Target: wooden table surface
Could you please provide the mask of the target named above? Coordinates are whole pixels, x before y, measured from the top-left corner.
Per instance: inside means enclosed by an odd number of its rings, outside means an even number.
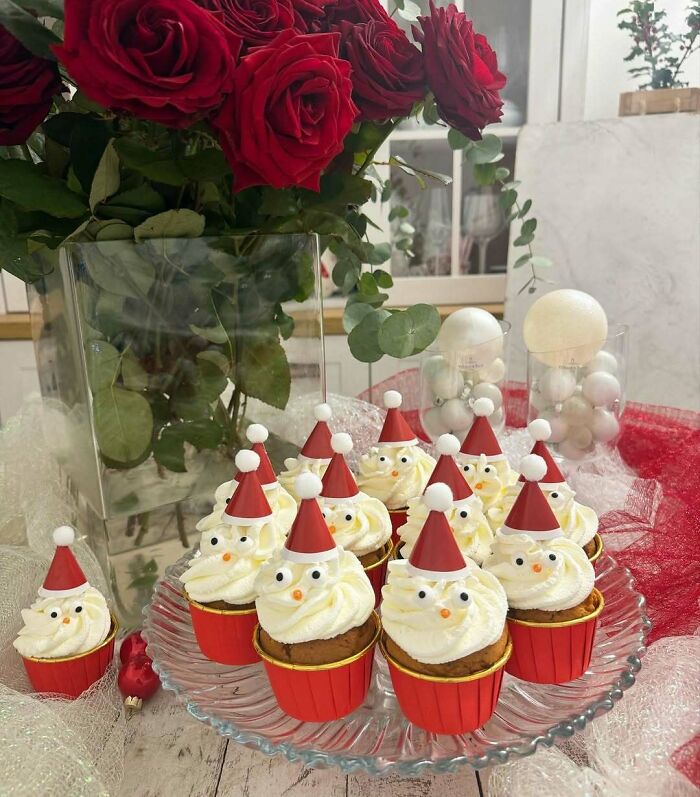
[[[162,690],[140,711],[127,719],[125,774],[119,797],[255,797],[373,797],[483,797],[484,772],[478,780],[473,770],[465,768],[454,774],[405,778],[394,776],[375,778],[361,774],[346,775],[336,769],[308,769],[281,756],[270,757],[239,745],[220,736],[209,726],[192,718],[170,693]]]

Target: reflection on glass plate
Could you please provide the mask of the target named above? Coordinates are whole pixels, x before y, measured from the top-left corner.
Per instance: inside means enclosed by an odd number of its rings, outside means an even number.
[[[611,710],[626,689],[634,684],[650,623],[645,614],[645,599],[635,591],[630,571],[620,566],[607,554],[598,561],[596,586],[605,594],[606,607],[600,621],[590,669],[582,679],[559,686],[530,684],[506,675],[496,714],[481,731],[461,736],[436,736],[411,725],[399,711],[382,656],[377,651],[372,686],[364,706],[340,721],[318,724],[302,723],[285,715],[277,706],[261,664],[234,668],[208,661],[198,649],[178,579],[191,555],[187,555],[167,570],[163,580],[158,583],[151,604],[145,609],[144,634],[148,641],[148,650],[165,688],[174,691],[194,717],[213,726],[222,735],[270,755],[278,753],[311,766],[337,766],[346,772],[365,771],[376,775],[392,771],[409,776],[425,769],[448,773],[463,765],[479,768],[534,753],[540,743],[550,747],[557,737],[570,736],[599,714]]]

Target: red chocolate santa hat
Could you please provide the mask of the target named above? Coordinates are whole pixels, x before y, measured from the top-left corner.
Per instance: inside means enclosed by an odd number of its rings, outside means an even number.
[[[295,520],[282,549],[282,558],[297,563],[312,563],[330,560],[338,556],[339,551],[329,531],[317,500],[322,490],[322,482],[318,476],[310,472],[299,474],[295,482],[295,490],[301,501]]]
[[[272,512],[259,479],[259,471],[261,464],[261,459],[255,451],[249,450],[241,450],[236,454],[235,463],[238,469],[238,485],[227,505],[222,515],[222,521],[228,524],[246,526],[262,524],[270,521],[273,517]]]
[[[525,481],[501,530],[503,535],[520,534],[526,534],[536,540],[546,540],[555,539],[562,536],[562,530],[537,481],[545,475],[547,468],[546,464],[542,457],[531,453],[521,460],[520,469]]]
[[[387,390],[383,396],[383,401],[387,411],[384,423],[378,442],[381,446],[400,447],[416,445],[418,441],[414,433],[399,408],[402,403],[402,396],[397,390]]]
[[[74,543],[75,534],[73,528],[65,525],[54,529],[53,538],[56,548],[52,561],[42,586],[38,589],[38,594],[42,597],[49,597],[62,598],[81,594],[90,587],[89,583],[70,547]]]
[[[460,453],[471,458],[478,458],[483,454],[487,461],[505,460],[505,457],[488,418],[494,411],[494,405],[490,398],[482,397],[475,401],[472,407],[475,417],[471,427],[460,449]]]
[[[345,457],[353,448],[353,441],[348,433],[337,433],[332,435],[331,444],[334,455],[323,477],[320,498],[332,503],[355,500],[360,493],[355,479],[346,462]]]
[[[547,469],[543,478],[539,480],[540,486],[549,491],[566,486],[566,479],[559,469],[546,444],[551,435],[551,427],[549,422],[543,418],[539,418],[532,421],[528,426],[528,432],[535,442],[530,453],[541,457],[545,462]],[[519,481],[522,482],[526,481],[521,474]]]
[[[252,445],[251,450],[259,456],[260,463],[257,467],[257,476],[263,488],[268,490],[278,486],[277,478],[264,444],[268,438],[269,433],[266,427],[260,424],[255,423],[249,425],[246,431],[246,437]],[[234,477],[234,481],[240,482],[240,475],[238,472]]]
[[[471,501],[474,495],[454,458],[459,453],[460,445],[458,438],[451,434],[443,434],[437,439],[436,448],[439,458],[428,482],[428,486],[437,483],[445,483],[451,490],[455,507]]]
[[[407,570],[414,575],[429,579],[450,581],[459,579],[469,574],[470,570],[457,544],[445,514],[453,505],[453,497],[450,488],[445,483],[435,483],[426,488],[423,500],[430,511],[421,531],[407,563]]]
[[[332,415],[332,411],[330,405],[323,403],[315,406],[314,411],[314,415],[316,419],[316,423],[300,452],[300,457],[308,459],[318,460],[325,463],[330,462],[334,452],[331,447],[331,433],[328,423]]]

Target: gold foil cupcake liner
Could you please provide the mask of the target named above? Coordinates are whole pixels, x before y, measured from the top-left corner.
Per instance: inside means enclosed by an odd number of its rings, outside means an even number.
[[[247,609],[220,609],[210,607],[206,604],[196,601],[189,596],[185,590],[183,594],[188,603],[194,606],[201,611],[213,614],[225,615],[229,616],[234,615],[243,615],[255,613],[256,609],[255,607]]]
[[[533,627],[555,628],[562,627],[567,627],[587,622],[599,616],[604,609],[605,603],[603,594],[595,587],[592,592],[596,596],[597,602],[597,606],[592,612],[582,617],[565,621],[553,622],[543,622],[529,621],[508,617],[508,622],[524,626]]]
[[[392,555],[394,550],[394,543],[390,540],[384,545],[385,552],[382,556],[378,561],[367,566],[362,568],[367,572],[375,569],[383,565]]]

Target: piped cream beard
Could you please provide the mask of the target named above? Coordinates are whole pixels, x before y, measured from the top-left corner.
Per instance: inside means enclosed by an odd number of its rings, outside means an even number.
[[[322,479],[328,466],[329,461],[313,459],[307,459],[302,456],[295,458],[287,458],[285,461],[285,470],[279,474],[278,479],[280,483],[288,493],[298,503],[300,500],[295,490],[295,481],[300,474],[310,472]]]
[[[518,609],[537,609],[547,611],[560,611],[574,607],[586,600],[593,588],[595,576],[593,568],[581,546],[564,537],[540,542],[534,540],[527,534],[505,534],[500,530],[495,536],[491,555],[483,564],[484,569],[494,574],[504,587],[510,607]],[[549,555],[554,555],[557,559],[553,562]]]
[[[493,537],[493,533],[481,509],[481,501],[478,498],[467,506],[453,507],[445,513],[460,550],[464,556],[474,560],[477,564],[481,564],[490,553],[490,548]],[[408,521],[397,532],[405,545],[401,548],[401,556],[405,559],[409,559],[429,513],[421,497],[409,500]],[[461,516],[463,512],[467,512],[467,518]]]
[[[458,460],[462,473],[473,492],[481,499],[484,508],[487,513],[490,508],[498,505],[507,488],[518,481],[519,474],[511,469],[507,460],[488,461],[484,455],[478,458],[472,458],[459,455]],[[471,466],[465,471],[466,465]]]
[[[230,604],[241,605],[254,601],[257,594],[254,587],[255,580],[263,566],[284,543],[285,534],[273,520],[262,526],[235,526],[222,523],[202,533],[200,543],[200,550],[190,562],[187,569],[180,577],[188,596],[198,602],[206,604],[220,600]]]
[[[277,525],[287,534],[296,517],[297,507],[296,501],[280,484],[272,488],[264,490],[265,495]],[[220,485],[215,492],[215,504],[211,513],[200,520],[196,525],[196,529],[201,532],[214,528],[222,522],[222,515],[227,505],[227,501],[233,494],[238,485],[234,479]]]
[[[358,487],[365,493],[380,500],[389,509],[395,510],[407,507],[409,500],[422,494],[436,463],[434,459],[417,445],[397,447],[379,445],[371,448],[369,452],[361,457],[359,465]]]
[[[390,561],[387,582],[382,590],[382,624],[391,639],[413,658],[427,664],[440,664],[457,660],[483,649],[497,641],[502,635],[508,607],[505,592],[495,577],[477,567],[474,562],[468,562],[470,574],[456,581],[435,581],[412,575],[406,561]],[[466,603],[461,599],[465,592],[468,598]]]
[[[336,544],[360,557],[382,548],[390,540],[392,531],[391,519],[387,508],[378,500],[360,492],[352,502],[332,503],[326,500],[321,501],[321,508],[330,531]]]
[[[13,644],[22,656],[49,659],[68,657],[85,653],[100,645],[108,636],[112,621],[105,598],[97,589],[90,587],[79,595],[65,598],[40,598],[28,609],[24,609],[21,613],[24,624]],[[51,612],[56,612],[57,616],[52,619]]]
[[[300,564],[286,561],[279,552],[262,570],[256,582],[259,594],[256,605],[260,626],[275,640],[282,643],[295,644],[316,640],[327,640],[360,626],[370,617],[375,603],[374,591],[357,557],[348,551],[339,550],[339,557],[317,564]],[[312,578],[315,571],[322,573],[319,579]],[[280,583],[275,576],[281,572],[284,577]]]

